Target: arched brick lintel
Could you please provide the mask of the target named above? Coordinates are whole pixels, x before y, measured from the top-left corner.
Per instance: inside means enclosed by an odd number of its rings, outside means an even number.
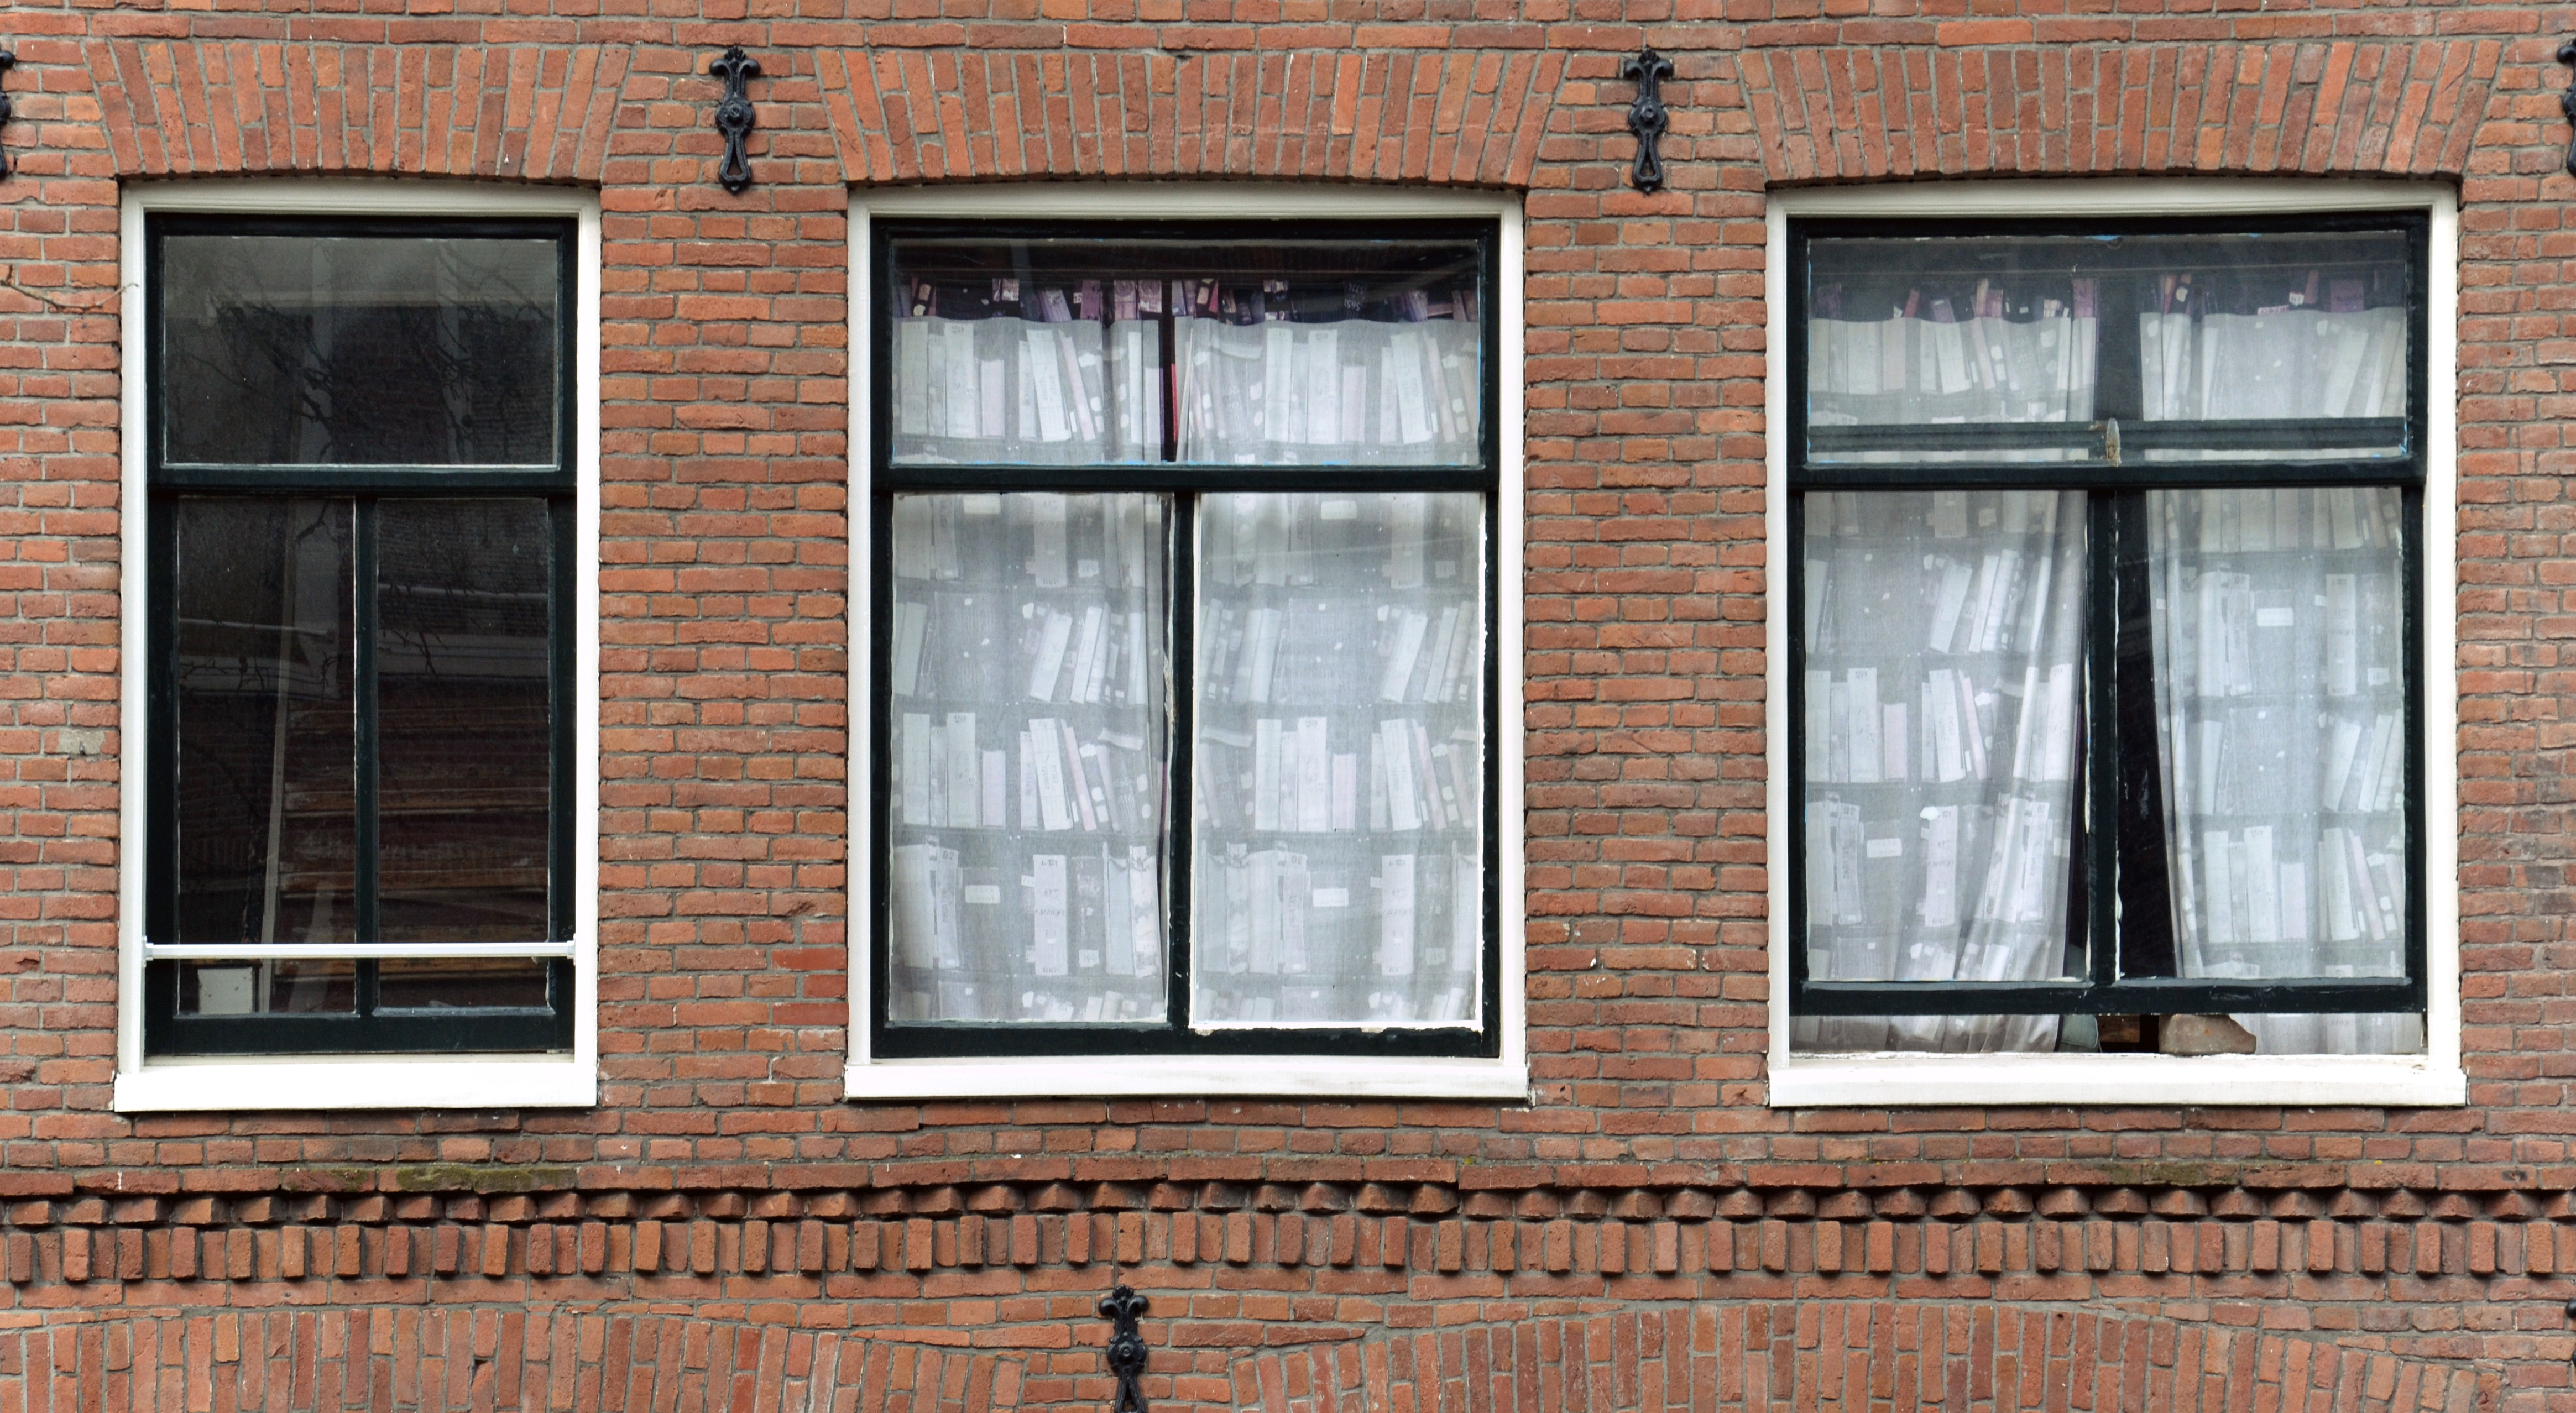
[[[290,173],[522,178],[541,181],[597,182],[606,160],[618,102],[634,56],[631,46],[367,45],[312,41],[126,40],[90,41],[84,51],[115,171],[125,177]]]
[[[1028,178],[1266,178],[1494,186],[1527,186],[1565,69],[1563,52],[1399,54],[1320,50],[1242,54],[828,50],[818,55],[818,74],[848,181],[865,184]]]
[[[1737,60],[1768,183],[1778,185],[1916,177],[2194,173],[2459,176],[2467,161],[2503,52],[2496,39],[2409,39],[2262,44],[2198,43],[1984,47],[1784,48],[1748,51]]]

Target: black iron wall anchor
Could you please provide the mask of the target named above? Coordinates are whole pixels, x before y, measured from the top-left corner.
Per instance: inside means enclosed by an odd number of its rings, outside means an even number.
[[[4,91],[0,91],[0,127],[5,127],[12,115],[11,101]],[[13,51],[0,50],[0,76],[4,76],[17,60]],[[0,179],[5,179],[12,171],[4,148],[0,150]]]
[[[1627,114],[1627,126],[1639,142],[1631,174],[1632,186],[1649,193],[1660,190],[1666,181],[1658,146],[1668,127],[1669,115],[1660,95],[1659,83],[1674,76],[1673,63],[1648,47],[1622,65],[1621,76],[1636,82],[1638,89]]]
[[[1118,1381],[1115,1402],[1111,1413],[1148,1413],[1140,1382],[1147,1362],[1147,1350],[1138,1328],[1138,1321],[1148,1310],[1148,1300],[1121,1282],[1099,1302],[1098,1311],[1112,1322],[1112,1336],[1106,1350],[1106,1362]]]
[[[2576,76],[2571,76],[2570,87],[2561,95],[2560,106],[2572,128],[2576,128]],[[2557,63],[2576,68],[2576,39],[2562,43],[2556,54]],[[2576,134],[2571,134],[2570,145],[2564,167],[2571,176],[2576,176]]]
[[[729,193],[739,195],[751,184],[752,174],[748,165],[745,143],[756,122],[756,113],[746,93],[747,79],[761,75],[761,66],[739,46],[732,46],[710,64],[710,73],[723,80],[727,88],[713,115],[713,124],[725,138],[725,153],[718,171],[719,180]]]

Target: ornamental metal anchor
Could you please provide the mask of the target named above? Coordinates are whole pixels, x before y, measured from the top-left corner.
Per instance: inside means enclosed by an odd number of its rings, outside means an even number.
[[[1660,81],[1673,77],[1673,63],[1648,47],[1624,62],[1620,75],[1637,83],[1638,89],[1627,114],[1627,126],[1639,142],[1630,178],[1637,189],[1651,193],[1663,188],[1665,175],[1657,146],[1668,128],[1669,114],[1659,92]]]
[[[756,123],[756,113],[746,93],[747,79],[761,75],[761,66],[739,46],[732,46],[710,64],[710,73],[726,82],[726,90],[713,115],[713,124],[725,138],[725,154],[717,174],[720,182],[730,194],[740,195],[752,182],[745,149],[746,140]]]
[[[2560,96],[2560,106],[2571,127],[2576,127],[2576,77],[2571,77],[2570,87]],[[2557,62],[2576,68],[2576,39],[2562,43],[2556,54]],[[2564,165],[2570,176],[2576,176],[2576,135],[2571,135],[2570,146]]]
[[[1138,1328],[1138,1319],[1148,1311],[1148,1300],[1121,1282],[1098,1304],[1099,1313],[1112,1322],[1112,1336],[1106,1350],[1106,1363],[1119,1382],[1112,1413],[1148,1413],[1140,1381],[1149,1355]]]

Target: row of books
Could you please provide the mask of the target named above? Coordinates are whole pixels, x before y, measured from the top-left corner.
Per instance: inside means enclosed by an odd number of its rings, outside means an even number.
[[[2231,709],[2184,723],[2167,749],[2174,754],[2172,810],[2179,816],[2280,816],[2322,811],[2335,814],[2380,814],[2400,808],[2405,802],[2406,718],[2391,699],[2388,710],[2332,713],[2314,723],[2285,721],[2289,712],[2251,708]]]
[[[1268,321],[1251,327],[1198,317],[1176,323],[1175,375],[1178,381],[1178,458],[1190,464],[1461,464],[1479,459],[1482,412],[1480,325],[1455,320],[1400,325],[1360,321],[1308,326]]]
[[[1016,700],[1063,704],[1097,704],[1142,711],[1157,709],[1165,659],[1160,618],[1144,611],[1122,612],[1097,603],[1069,610],[1030,600],[1014,605],[998,593],[937,595],[928,600],[898,601],[894,608],[890,690],[896,697],[936,697],[955,702],[996,706]]]
[[[2062,521],[2069,533],[2080,533],[2085,495],[2081,492],[1994,490],[1990,491],[1814,491],[1803,493],[1806,536],[1811,539],[1830,537],[1919,540],[1927,533],[1936,540],[2037,537],[2045,542],[2059,535]]]
[[[897,1018],[923,1020],[1133,1020],[1159,1017],[1164,969],[1163,875],[1157,851],[1146,845],[1101,845],[1091,851],[1029,854],[1023,871],[967,864],[960,850],[931,841],[896,847],[890,859]]]
[[[2067,889],[2073,809],[2070,790],[2011,793],[1978,805],[1929,805],[1896,819],[1872,819],[1857,805],[1834,797],[1810,798],[1806,806],[1806,891],[1810,927],[1856,928],[1888,937],[1915,927],[1938,933],[1971,924],[2054,924],[2062,915]],[[2009,962],[2000,955],[1955,973],[1955,979],[2007,979],[2009,971],[1986,973]],[[1878,974],[1874,980],[1903,975],[1902,968]],[[1903,958],[1891,952],[1886,961],[1895,967]]]
[[[1160,583],[1168,500],[1161,495],[1016,492],[899,495],[893,501],[890,549],[896,578],[1064,588],[1076,585],[1109,589],[1140,588]]]
[[[1144,324],[1045,323],[1011,319],[961,320],[928,317],[896,320],[892,340],[893,454],[898,461],[917,463],[968,460],[1053,464],[1129,463],[1161,460],[1164,435],[1163,384],[1155,331]]]
[[[1199,633],[1204,700],[1217,703],[1260,704],[1284,700],[1341,705],[1473,702],[1482,663],[1483,623],[1477,602],[1451,603],[1434,611],[1343,599],[1285,601],[1285,607],[1213,602],[1206,606]]]
[[[965,320],[1012,318],[1053,324],[1152,321],[1164,315],[1222,320],[1229,323],[1374,321],[1378,322],[1477,321],[1478,297],[1474,286],[1427,287],[1399,275],[1405,283],[1373,285],[1362,280],[1223,279],[1214,277],[1044,280],[1005,276],[939,280],[911,275],[900,280],[900,304],[914,318],[936,317]]]
[[[1967,558],[1938,553],[1921,558],[1921,581],[1927,597],[1925,650],[1937,655],[1977,655],[2033,651],[2050,624],[2052,573],[2062,567],[2048,545],[2033,554],[2010,546]],[[1813,654],[1844,651],[1842,618],[1847,608],[1836,601],[1837,591],[1861,593],[1860,613],[1868,614],[1872,594],[1881,602],[1899,585],[1888,582],[1890,575],[1911,576],[1914,567],[1888,564],[1871,555],[1806,559],[1803,599],[1807,649]],[[1859,585],[1838,584],[1836,563],[1843,562],[1845,574],[1860,576]],[[1890,624],[1875,620],[1867,626],[1883,638]],[[2053,606],[2062,614],[2070,607],[2061,601]]]
[[[1914,425],[1943,422],[2084,423],[2093,420],[2098,342],[2095,317],[2049,300],[2050,313],[2026,320],[1994,314],[1961,319],[1946,300],[1935,300],[1919,313],[1896,308],[1883,320],[1811,319],[1808,326],[1808,418],[1817,425]]]
[[[2255,552],[2389,549],[2399,544],[2401,504],[2397,490],[2380,487],[2305,489],[2276,488],[2150,492],[2150,511],[2162,520],[2158,547],[2192,545],[2203,555]]]
[[[1161,813],[1163,764],[1140,737],[1119,737],[1103,731],[1090,741],[1080,739],[1071,721],[1042,716],[1004,725],[985,745],[975,712],[902,713],[894,759],[894,823],[928,829],[1011,829],[1027,832],[1155,833]]]
[[[1198,821],[1211,834],[1402,832],[1474,829],[1482,816],[1481,757],[1472,728],[1436,741],[1420,718],[1380,720],[1356,749],[1336,752],[1328,717],[1261,718],[1247,734],[1202,723],[1195,751]]]
[[[1405,591],[1473,576],[1483,529],[1484,497],[1471,493],[1388,492],[1361,495],[1240,493],[1207,496],[1202,506],[1198,568],[1201,583],[1213,586],[1288,586],[1331,585],[1353,593],[1379,586]]]
[[[1805,779],[1812,784],[1933,784],[2002,777],[2039,783],[2073,779],[2078,743],[2078,665],[2028,663],[2014,692],[1978,687],[1968,674],[1941,667],[1924,672],[1913,702],[1883,700],[1880,668],[1805,672]],[[2003,759],[1992,759],[1999,733],[2010,733]]]
[[[2320,975],[2319,958],[2308,952],[2284,958],[2272,966],[2231,966],[2228,955],[2207,950],[2237,944],[2368,941],[2381,964],[2345,974],[2403,975],[2397,956],[2405,925],[2403,856],[2396,851],[2372,849],[2359,830],[2329,826],[2314,836],[2313,871],[2308,860],[2286,857],[2294,836],[2278,835],[2273,826],[2251,826],[2238,831],[2203,830],[2188,858],[2198,871],[2198,926],[2185,951],[2198,954],[2187,970],[2201,976]],[[2346,957],[2329,964],[2351,966],[2355,959]]]
[[[2348,698],[2391,688],[2395,683],[2396,587],[2380,575],[2331,574],[2319,575],[2305,593],[2286,587],[2256,591],[2254,576],[2234,571],[2186,569],[2179,574],[2178,601],[2158,602],[2161,667],[2173,692],[2199,698],[2304,693],[2321,686],[2327,698]],[[2321,634],[2321,671],[2299,652],[2299,616],[2303,608],[2317,615],[2311,634]]]
[[[1481,866],[1472,852],[1371,852],[1262,849],[1238,845],[1200,855],[1195,882],[1201,901],[1194,938],[1193,976],[1205,978],[1272,976],[1327,979],[1345,992],[1371,980],[1473,975],[1481,957]]]
[[[2139,314],[2142,414],[2149,420],[2204,420],[2397,417],[2408,411],[2408,310],[2398,307],[2341,311],[2284,305],[2245,314],[2154,312]]]

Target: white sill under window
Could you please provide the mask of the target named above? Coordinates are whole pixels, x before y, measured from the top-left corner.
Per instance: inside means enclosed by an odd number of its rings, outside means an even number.
[[[1939,1054],[1820,1054],[1775,1061],[1770,1070],[1770,1103],[1775,1106],[1942,1107],[2016,1105],[2190,1105],[2375,1106],[2458,1105],[2467,1101],[2464,1070],[2423,1056],[2173,1056],[2150,1054],[1943,1055]]]
[[[493,1056],[426,1055],[298,1056],[268,1057],[175,1057],[157,1060],[117,1076],[113,1103],[118,1112],[590,1107],[596,1103],[597,1065],[568,1056],[499,1055]]]
[[[880,1060],[850,1064],[845,1075],[846,1098],[852,1100],[1035,1097],[1154,1097],[1443,1098],[1525,1102],[1530,1091],[1526,1064],[1515,1060],[1473,1059],[1354,1060],[1325,1057],[1260,1057],[1100,1056],[981,1059]]]

